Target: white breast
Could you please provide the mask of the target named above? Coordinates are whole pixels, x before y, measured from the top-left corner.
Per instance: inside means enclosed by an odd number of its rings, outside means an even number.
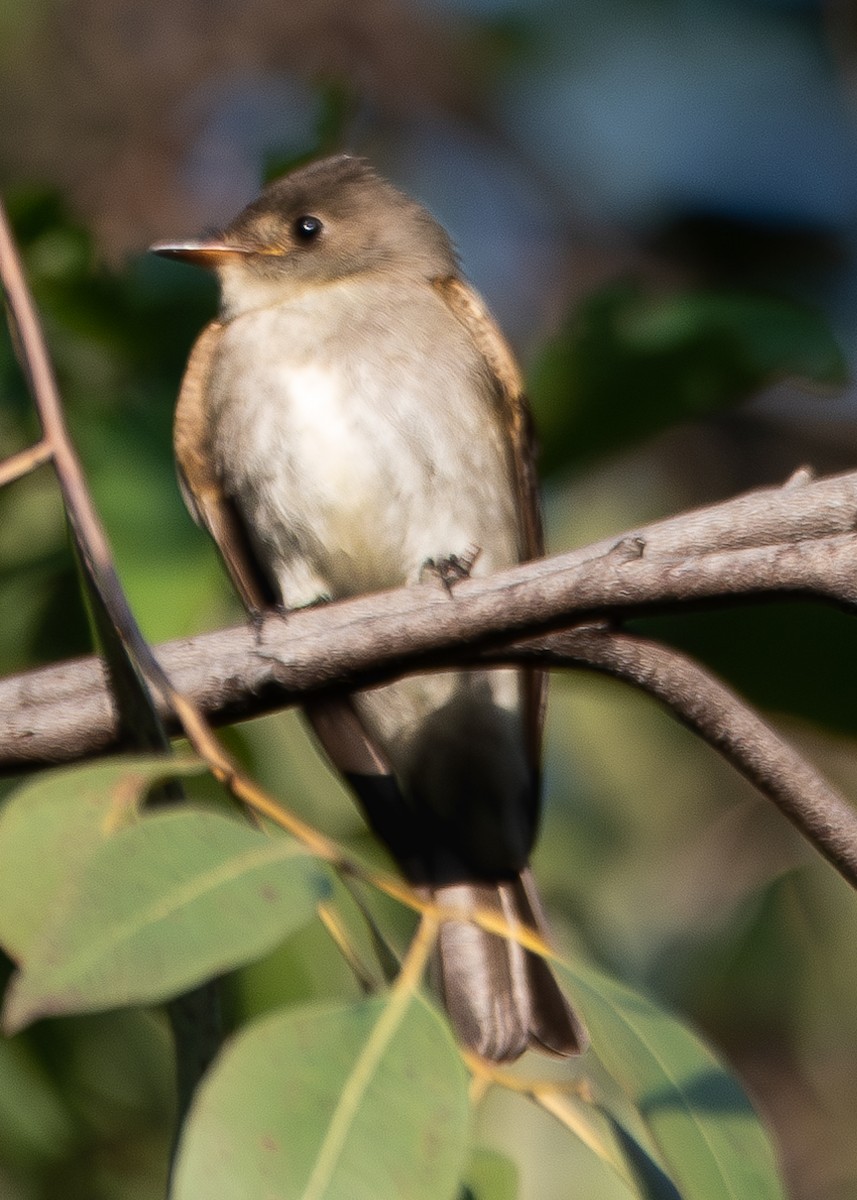
[[[508,453],[483,363],[463,329],[428,287],[415,288],[412,296],[390,296],[382,285],[352,283],[326,289],[297,304],[248,313],[228,325],[212,377],[214,454],[227,491],[236,498],[256,536],[258,550],[290,606],[417,581],[423,562],[480,547],[479,571],[487,572],[516,561],[518,554],[517,520]]]

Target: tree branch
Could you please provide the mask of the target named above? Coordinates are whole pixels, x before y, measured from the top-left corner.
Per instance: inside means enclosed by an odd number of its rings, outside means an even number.
[[[370,686],[410,671],[465,663],[522,664],[593,669],[624,679],[657,698],[720,752],[787,816],[852,885],[857,886],[857,812],[801,756],[726,687],[681,653],[610,628],[592,626],[592,618],[619,618],[690,600],[725,599],[776,592],[812,595],[850,605],[854,603],[857,538],[851,533],[857,512],[857,473],[813,482],[804,473],[781,489],[767,489],[655,524],[584,549],[457,585],[452,599],[439,587],[406,588],[266,619],[260,629],[240,627],[165,644],[156,653],[175,687],[217,724],[290,705],[327,688]],[[83,757],[117,748],[119,728],[98,660],[85,659],[0,681],[0,768],[8,770]],[[181,732],[165,705],[162,716],[171,732]]]
[[[857,888],[857,810],[788,743],[726,686],[688,657],[658,643],[607,628],[591,627],[558,634],[514,648],[514,661],[548,661],[553,667],[576,666],[599,671],[634,685],[663,703],[675,716],[717,750],[776,806],[852,885]],[[500,649],[495,656],[504,660],[510,656]]]
[[[801,594],[852,606],[857,602],[857,537],[850,532],[857,523],[857,472],[810,483],[805,474],[781,488],[760,490],[720,504],[664,520],[573,552],[523,565],[488,578],[461,581],[451,600],[444,589],[426,584],[290,613],[286,620],[271,615],[258,631],[242,626],[159,646],[156,656],[174,685],[218,724],[300,702],[307,694],[333,687],[358,688],[431,666],[448,666],[477,651],[607,616],[614,620],[702,599],[723,600],[767,594]],[[102,753],[118,746],[118,730],[98,660],[84,658],[0,681],[0,770],[8,771]],[[161,701],[161,715],[172,733],[179,732],[172,714]]]
[[[0,462],[0,488],[31,472],[51,459],[54,453],[49,441],[41,440],[22,451]]]

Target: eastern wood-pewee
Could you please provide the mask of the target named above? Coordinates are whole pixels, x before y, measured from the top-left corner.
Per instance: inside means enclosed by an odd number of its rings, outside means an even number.
[[[193,515],[213,535],[243,601],[253,613],[277,603],[286,609],[424,581],[427,569],[445,575],[472,561],[473,574],[488,574],[543,552],[529,418],[515,359],[477,294],[462,280],[449,237],[427,211],[375,174],[362,159],[342,155],[308,165],[273,183],[215,239],[153,246],[156,252],[216,269],[222,292],[221,316],[204,330],[193,348],[175,414],[175,449],[185,498]],[[511,926],[545,927],[528,864],[537,826],[543,675],[532,671],[470,669],[418,675],[306,709],[320,742],[354,791],[369,822],[412,884],[455,908],[497,910]],[[470,922],[445,922],[438,941],[439,988],[460,1041],[491,1060],[511,1060],[531,1046],[564,1055],[581,1050],[586,1036],[542,958]]]

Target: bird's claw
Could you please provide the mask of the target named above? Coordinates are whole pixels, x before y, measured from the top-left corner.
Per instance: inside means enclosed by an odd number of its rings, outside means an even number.
[[[421,566],[420,576],[421,580],[428,573],[436,577],[447,592],[451,596],[455,585],[462,580],[470,577],[473,567],[481,552],[481,547],[470,546],[461,554],[454,553],[440,558],[427,558]]]

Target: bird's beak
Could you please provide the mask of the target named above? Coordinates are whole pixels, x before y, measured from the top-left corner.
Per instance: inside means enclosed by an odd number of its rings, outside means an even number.
[[[249,251],[242,247],[215,240],[199,240],[176,243],[158,242],[149,247],[150,251],[162,256],[176,259],[207,268],[214,268],[223,264],[231,258],[247,255]]]

